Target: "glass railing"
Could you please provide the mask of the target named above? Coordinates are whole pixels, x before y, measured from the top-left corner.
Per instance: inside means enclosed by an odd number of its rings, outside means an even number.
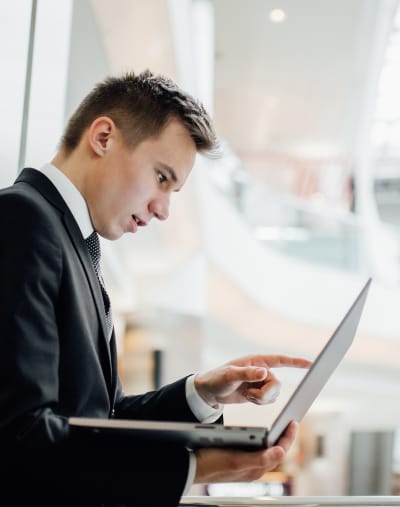
[[[274,205],[274,215],[280,217],[274,224],[266,215],[263,221],[256,217],[251,209],[257,204],[253,202],[243,209],[243,214],[253,228],[255,237],[263,244],[284,254],[300,260],[329,266],[339,269],[357,272],[365,265],[364,252],[362,245],[363,230],[354,215],[350,213],[345,213],[325,207],[321,204],[315,203],[308,203],[288,196],[284,196],[266,189],[264,198]]]
[[[236,178],[216,181],[217,188],[232,204],[252,229],[257,240],[267,247],[294,259],[355,273],[370,275],[385,284],[396,285],[400,284],[400,228],[379,221],[367,224],[361,222],[357,215],[341,206],[333,206],[326,202],[323,197],[316,195],[311,201],[295,197],[275,190],[269,186],[254,180],[246,174],[241,175],[236,172]],[[214,179],[213,172],[209,176]]]

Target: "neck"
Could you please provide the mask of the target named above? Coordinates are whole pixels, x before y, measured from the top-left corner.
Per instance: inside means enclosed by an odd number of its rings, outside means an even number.
[[[72,153],[67,155],[62,150],[58,152],[51,162],[55,166],[69,179],[80,192],[85,197],[85,190],[86,172],[85,167],[87,170],[88,164],[82,163],[82,159],[75,149]]]

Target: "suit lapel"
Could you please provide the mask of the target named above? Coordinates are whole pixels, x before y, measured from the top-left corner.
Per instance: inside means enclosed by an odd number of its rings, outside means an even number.
[[[103,333],[102,353],[106,355],[107,361],[101,363],[107,368],[104,372],[107,383],[110,388],[110,396],[112,392],[113,376],[112,360],[108,341],[103,299],[100,288],[86,244],[80,229],[73,216],[59,192],[47,177],[35,169],[24,169],[14,183],[25,182],[33,186],[54,206],[62,212],[64,225],[84,269],[92,294],[94,300],[99,321],[100,321]]]

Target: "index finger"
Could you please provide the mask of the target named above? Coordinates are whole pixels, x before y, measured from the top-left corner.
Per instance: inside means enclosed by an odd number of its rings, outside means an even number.
[[[264,365],[270,368],[283,367],[304,368],[308,368],[314,363],[306,358],[295,357],[284,355],[267,355],[265,356],[260,356],[259,359],[266,364]]]

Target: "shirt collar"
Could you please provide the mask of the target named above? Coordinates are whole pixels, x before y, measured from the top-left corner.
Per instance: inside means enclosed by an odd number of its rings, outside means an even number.
[[[83,196],[67,176],[55,166],[51,163],[47,163],[38,170],[47,177],[52,182],[66,203],[79,227],[84,238],[87,238],[94,230],[93,224],[92,224],[87,204]]]

